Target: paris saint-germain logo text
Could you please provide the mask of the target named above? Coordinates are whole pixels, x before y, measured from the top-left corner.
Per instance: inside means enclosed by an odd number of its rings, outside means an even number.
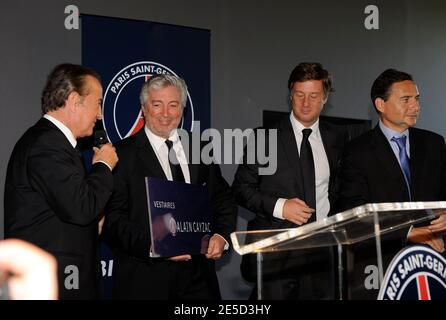
[[[379,294],[378,299],[383,300],[425,300],[446,299],[446,262],[445,258],[428,246],[422,245],[414,245],[406,248],[402,250],[395,256],[387,270]]]
[[[154,75],[161,74],[166,74],[177,75],[173,70],[159,63],[150,61],[140,61],[127,66],[115,74],[115,75],[109,83],[105,92],[102,112],[103,118],[103,126],[107,133],[109,140],[113,143],[132,135],[139,131],[144,126],[144,122],[139,99],[141,88],[145,81]],[[194,112],[192,100],[188,92],[188,97],[186,106],[184,110],[183,117],[180,127],[189,131],[193,129]]]

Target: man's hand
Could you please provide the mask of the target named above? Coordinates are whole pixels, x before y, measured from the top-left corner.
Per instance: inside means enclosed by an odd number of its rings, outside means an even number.
[[[26,300],[50,300],[57,299],[58,294],[57,275],[57,263],[55,258],[50,254],[34,245],[24,241],[15,239],[0,240],[0,269],[11,274],[7,281],[10,293],[11,299]]]
[[[226,242],[223,237],[222,237],[218,235],[214,235],[210,238],[206,256],[206,258],[211,259],[217,260],[221,258]]]
[[[102,212],[102,217],[100,219],[98,223],[98,235],[101,235],[103,226],[105,219],[105,214],[104,216]]]
[[[441,236],[431,231],[430,227],[424,227],[412,228],[408,237],[408,241],[415,243],[421,243],[426,244],[430,246],[439,253],[444,252],[445,248],[443,240]]]
[[[430,231],[431,231],[436,234],[438,234],[442,233],[446,231],[446,212],[444,213],[443,213],[436,219],[431,221],[431,225],[428,227]]]
[[[104,162],[108,164],[112,170],[116,165],[118,161],[118,157],[116,153],[115,147],[110,143],[109,143],[102,145],[101,148],[94,147],[93,149],[94,153],[92,161],[93,164],[100,161]]]
[[[168,258],[168,260],[175,261],[187,261],[191,259],[192,259],[191,255],[186,254],[186,255],[175,256],[173,257]]]
[[[295,224],[300,225],[305,224],[311,216],[315,210],[311,208],[303,201],[297,198],[293,198],[285,201],[282,214],[283,218]]]

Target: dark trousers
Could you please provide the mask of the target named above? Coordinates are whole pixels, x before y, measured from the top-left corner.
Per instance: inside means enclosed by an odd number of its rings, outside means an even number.
[[[131,259],[121,260],[117,261],[115,268],[113,298],[118,299],[170,300],[217,300],[221,298],[214,262],[207,259],[203,256],[194,256],[190,261],[172,261],[164,259],[153,259],[149,262],[130,258]]]
[[[314,249],[296,250],[295,252],[289,251],[295,254],[291,257],[282,262],[289,264],[283,271],[265,276],[263,280],[262,298],[266,300],[332,300],[337,298],[336,293],[337,283],[335,265],[336,261],[333,256],[333,248],[318,248]],[[257,284],[253,290],[249,299],[252,300],[257,300]],[[294,266],[289,265],[290,261],[294,261]]]

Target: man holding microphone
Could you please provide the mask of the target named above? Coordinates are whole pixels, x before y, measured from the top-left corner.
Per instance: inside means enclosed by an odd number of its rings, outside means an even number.
[[[55,256],[58,264],[59,299],[93,299],[99,297],[100,273],[98,251],[98,222],[102,211],[111,194],[113,186],[112,171],[118,160],[114,147],[108,143],[99,148],[94,148],[91,173],[86,173],[77,145],[77,139],[92,135],[95,122],[101,118],[102,90],[99,76],[95,71],[79,65],[62,64],[55,67],[48,77],[42,96],[42,109],[43,117],[22,136],[14,147],[8,166],[5,187],[4,205],[5,219],[5,238],[19,238],[37,245]]]

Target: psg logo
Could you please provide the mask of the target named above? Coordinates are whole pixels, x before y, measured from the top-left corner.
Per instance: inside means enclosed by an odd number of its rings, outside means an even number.
[[[113,78],[109,83],[105,92],[104,97],[102,113],[103,117],[103,125],[109,139],[113,143],[132,135],[139,131],[144,125],[144,120],[141,110],[139,98],[141,89],[144,82],[154,75],[161,74],[166,74],[177,75],[174,71],[159,63],[150,61],[140,61],[127,66],[115,74]],[[194,112],[192,100],[188,92],[187,103],[183,113],[183,118],[180,127],[191,132],[193,128]]]
[[[171,216],[169,219],[168,224],[168,228],[172,236],[176,236],[177,229],[177,225],[175,219]]]
[[[418,245],[408,247],[402,250],[395,256],[387,270],[378,298],[380,300],[425,300],[446,299],[446,260],[438,253],[429,247],[422,245]]]

